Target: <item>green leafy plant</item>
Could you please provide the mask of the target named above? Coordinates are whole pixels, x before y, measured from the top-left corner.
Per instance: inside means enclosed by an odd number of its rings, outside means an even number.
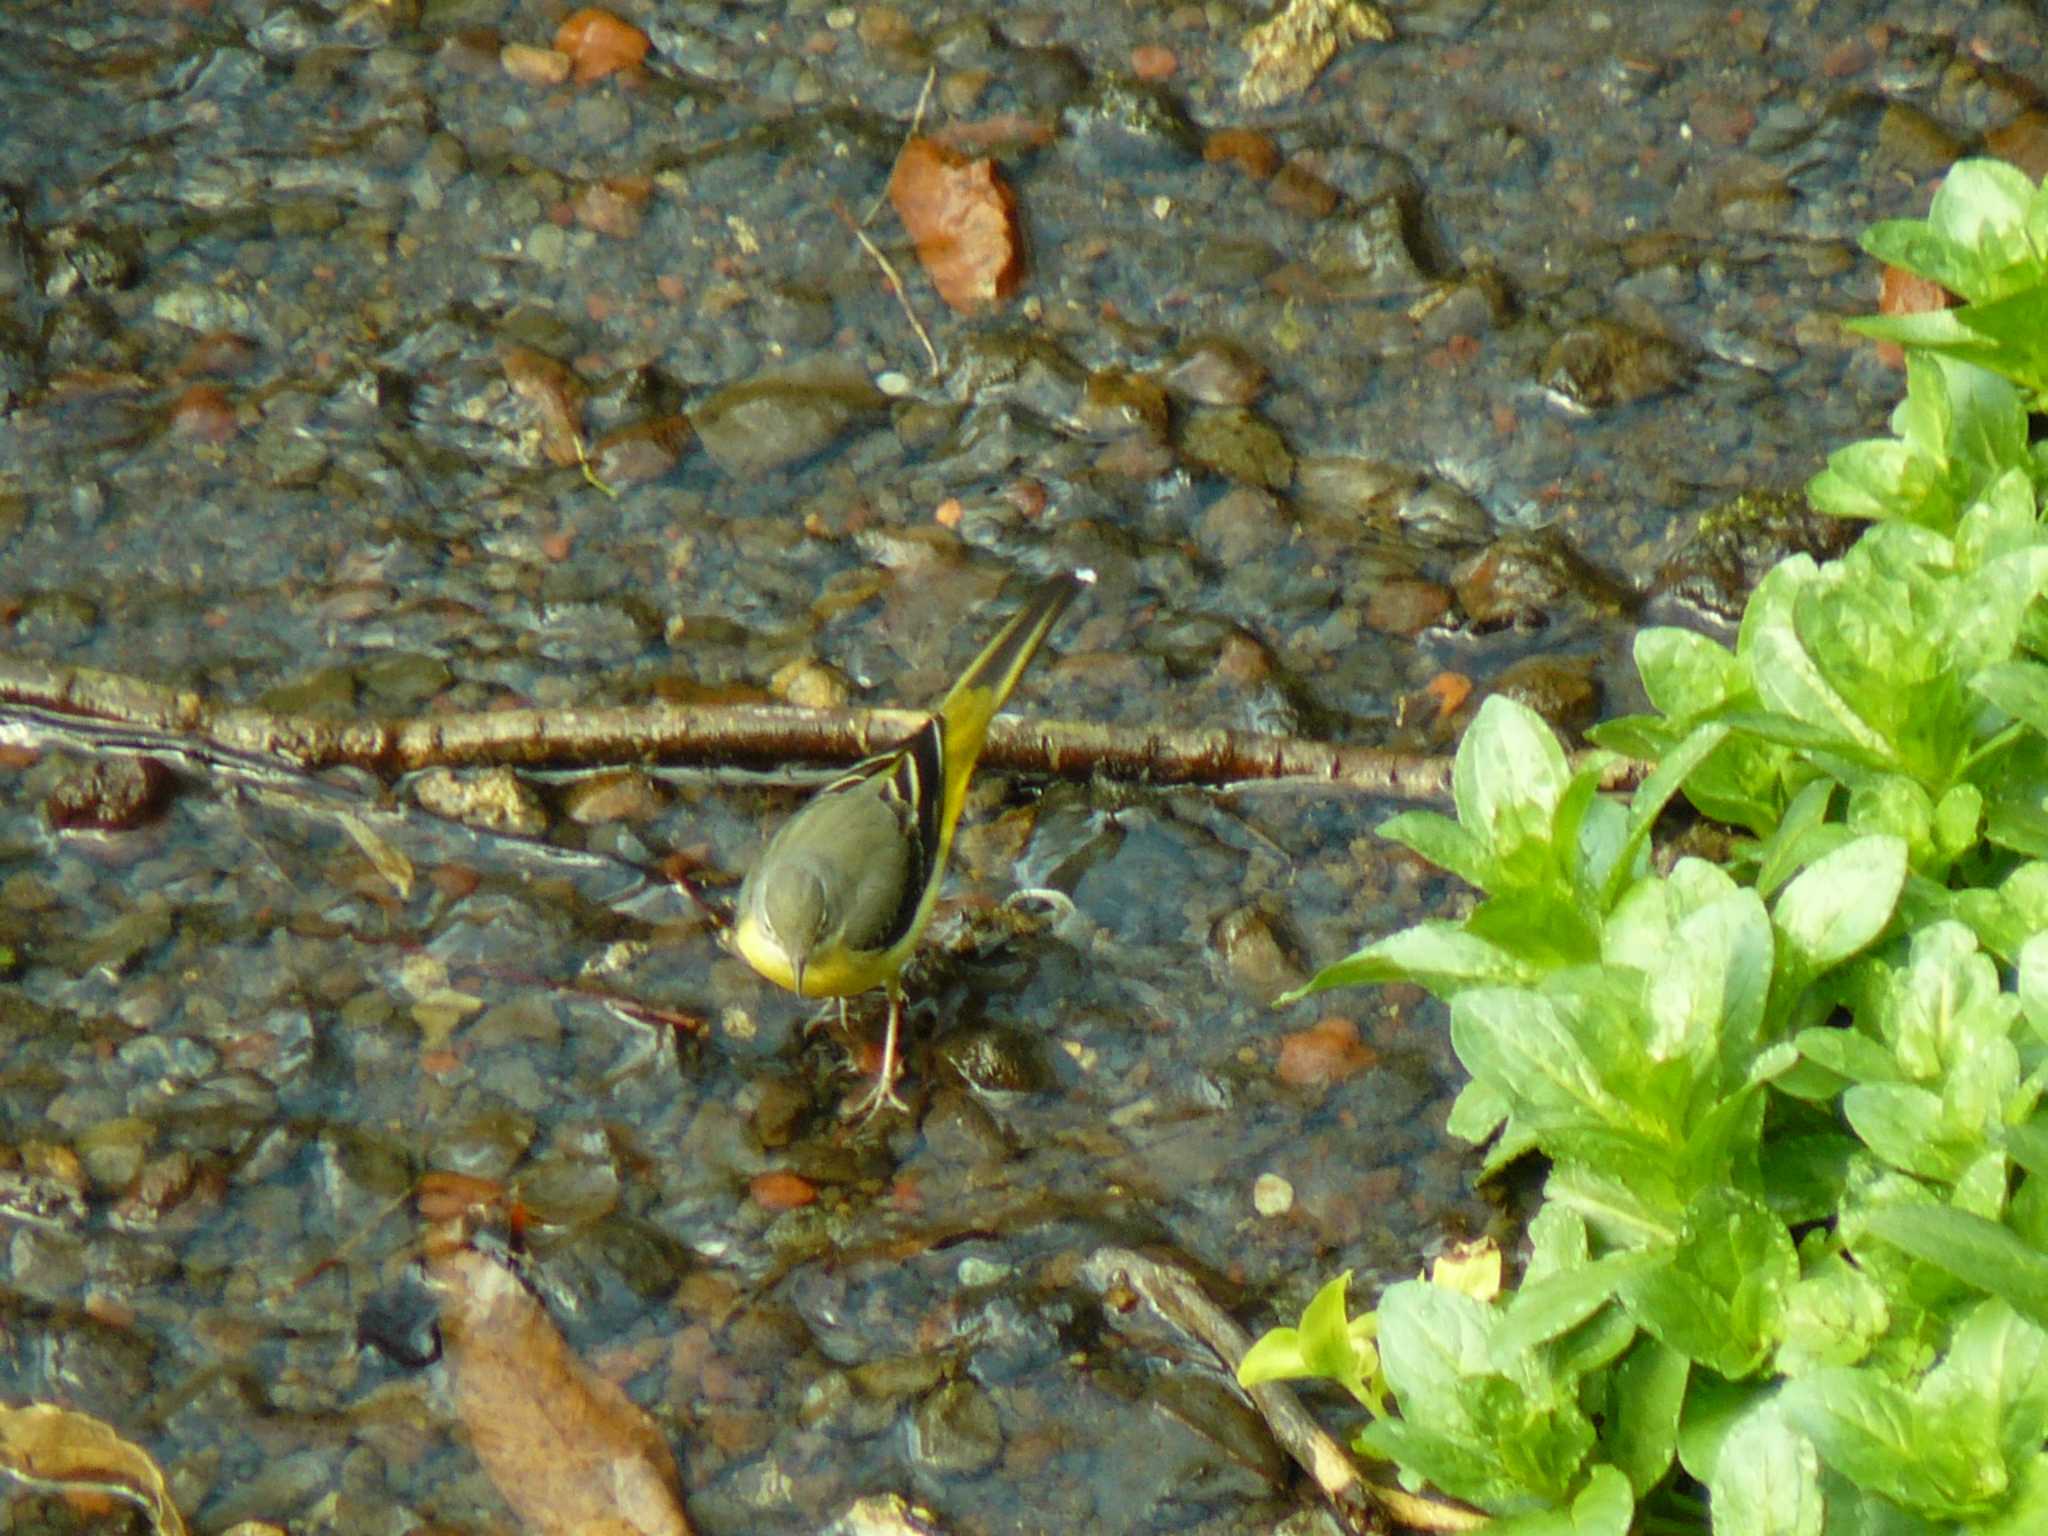
[[[1477,1504],[1506,1532],[1622,1533],[1651,1527],[1878,1536],[1935,1529],[2016,1536],[2048,1521],[2048,809],[2048,534],[2038,512],[2048,461],[2028,443],[2028,410],[2048,383],[2048,196],[2008,167],[1969,161],[1953,169],[1925,222],[1878,225],[1866,245],[1957,290],[1965,309],[1865,326],[1913,348],[1892,436],[1840,450],[1808,488],[1816,507],[1872,523],[1842,560],[1787,559],[1752,594],[1733,650],[1679,629],[1645,631],[1635,657],[1655,713],[1608,723],[1595,740],[1658,765],[1628,802],[1600,793],[1601,754],[1572,765],[1542,721],[1504,698],[1488,699],[1461,743],[1454,776],[1455,819],[1411,812],[1381,831],[1471,883],[1481,898],[1462,922],[1426,922],[1368,945],[1302,990],[1402,979],[1448,1000],[1453,1044],[1469,1074],[1450,1129],[1487,1147],[1487,1171],[1534,1151],[1550,1165],[1520,1284],[1492,1299],[1422,1279],[1389,1285],[1368,1314],[1347,1316],[1343,1278],[1245,1358],[1242,1381],[1309,1375],[1339,1381],[1373,1413],[1358,1448],[1394,1463],[1406,1483]],[[1745,833],[1726,863],[1652,857],[1651,829],[1679,794],[1699,812]]]

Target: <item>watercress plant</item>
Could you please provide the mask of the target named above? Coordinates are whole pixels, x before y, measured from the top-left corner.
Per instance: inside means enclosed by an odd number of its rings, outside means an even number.
[[[2048,194],[2008,166],[1974,160],[1953,167],[1926,220],[1877,225],[1865,247],[1953,289],[1962,308],[1859,325],[1907,346],[1907,392],[1886,437],[1841,449],[1808,488],[1816,507],[1872,525],[1840,561],[1784,560],[1755,589],[1732,650],[1678,628],[1645,631],[1634,654],[1655,713],[1607,723],[1595,741],[1658,765],[1627,803],[1600,792],[1601,755],[1572,764],[1537,716],[1499,696],[1483,705],[1456,756],[1455,819],[1410,812],[1381,829],[1482,893],[1462,922],[1427,922],[1372,943],[1301,989],[1411,980],[1448,1001],[1453,1045],[1469,1074],[1449,1127],[1486,1148],[1487,1172],[1533,1151],[1550,1167],[1519,1285],[1504,1291],[1420,1278],[1389,1285],[1365,1315],[1348,1314],[1343,1276],[1245,1358],[1243,1382],[1307,1375],[1339,1381],[1373,1413],[1358,1448],[1396,1464],[1405,1483],[1475,1503],[1515,1536],[1657,1528],[1881,1536],[1935,1530],[2014,1536],[2048,1527],[2048,791],[2048,537],[2039,513],[2048,457],[2029,443],[2029,411],[2048,402]],[[1654,857],[1651,830],[1675,796],[1741,834],[1725,862]]]

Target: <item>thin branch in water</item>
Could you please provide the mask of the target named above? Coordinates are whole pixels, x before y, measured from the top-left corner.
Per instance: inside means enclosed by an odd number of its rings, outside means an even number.
[[[936,77],[936,65],[928,68],[910,123],[896,157],[892,160],[889,178],[885,181],[883,190],[879,193],[859,222],[859,227],[863,228],[872,223],[887,198],[887,189],[904,149],[920,131]]]
[[[1383,1532],[1389,1519],[1409,1528],[1436,1534],[1473,1531],[1487,1524],[1487,1517],[1462,1506],[1411,1494],[1367,1480],[1344,1450],[1301,1406],[1294,1393],[1276,1382],[1250,1388],[1248,1394],[1282,1448],[1311,1476],[1335,1513],[1352,1530]],[[1082,1268],[1083,1278],[1110,1304],[1118,1291],[1148,1304],[1159,1316],[1212,1351],[1232,1378],[1252,1341],[1247,1333],[1207,1296],[1194,1276],[1181,1267],[1121,1247],[1098,1248]]]
[[[852,220],[849,212],[839,200],[834,199],[834,208],[862,247],[881,269],[907,320],[927,354],[929,376],[935,379],[943,373],[940,360],[929,335],[916,314],[901,276],[886,256],[859,225]]]

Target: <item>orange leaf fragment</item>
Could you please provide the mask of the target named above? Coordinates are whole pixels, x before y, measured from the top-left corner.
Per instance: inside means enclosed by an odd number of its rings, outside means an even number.
[[[641,63],[651,44],[646,33],[609,12],[596,8],[583,8],[566,17],[556,34],[553,47],[573,60],[573,80],[582,85]]]
[[[1282,1082],[1299,1087],[1313,1087],[1334,1083],[1377,1064],[1378,1053],[1360,1040],[1355,1022],[1338,1016],[1327,1016],[1306,1029],[1284,1035],[1275,1072]]]
[[[1448,717],[1457,711],[1471,694],[1473,687],[1472,680],[1461,673],[1446,671],[1437,674],[1425,685],[1424,692],[1437,702],[1440,717]]]
[[[992,161],[966,157],[928,138],[909,139],[890,178],[889,197],[912,238],[920,263],[946,303],[958,313],[972,314],[1001,302],[1014,291],[1021,276],[1021,242],[1013,196]]]
[[[749,1194],[754,1203],[766,1211],[776,1213],[809,1205],[818,1197],[815,1183],[800,1175],[786,1170],[770,1170],[756,1175],[749,1182]]]
[[[507,1503],[535,1536],[690,1536],[682,1507],[680,1481],[672,1451],[656,1427],[619,1387],[599,1376],[571,1350],[536,1299],[510,1270],[470,1248],[431,1256],[429,1271],[440,1296],[442,1336],[451,1397],[478,1461]]]

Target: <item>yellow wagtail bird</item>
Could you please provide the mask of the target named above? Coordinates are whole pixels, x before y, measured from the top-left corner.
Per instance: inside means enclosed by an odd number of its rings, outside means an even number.
[[[890,1011],[876,1085],[848,1113],[866,1118],[886,1104],[904,1108],[894,1089],[902,1000],[901,975],[932,913],[971,777],[990,724],[1064,609],[1094,573],[1057,575],[1040,585],[971,663],[927,721],[901,747],[868,760],[822,788],[781,826],[742,883],[732,940],[739,953],[763,977],[802,996],[838,998],[843,1021],[845,997],[886,987]]]

